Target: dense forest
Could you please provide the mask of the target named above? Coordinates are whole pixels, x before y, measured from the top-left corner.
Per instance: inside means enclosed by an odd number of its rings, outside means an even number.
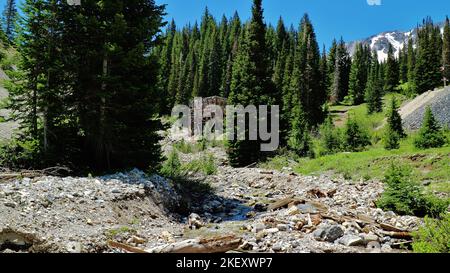
[[[369,114],[382,111],[384,93],[397,92],[412,96],[444,85],[443,78],[450,79],[450,30],[448,17],[442,36],[440,27],[427,18],[417,27],[418,39],[408,41],[408,45],[396,57],[390,44],[387,60],[380,63],[376,54],[367,46],[359,43],[352,57],[343,38],[334,41],[329,49],[319,46],[311,19],[306,13],[297,26],[286,26],[281,17],[276,27],[265,24],[261,0],[253,0],[251,20],[243,23],[236,12],[230,19],[224,15],[219,22],[206,9],[200,23],[179,27],[174,21],[164,23],[164,6],[159,6],[152,0],[103,1],[85,0],[81,6],[69,6],[66,1],[50,0],[25,0],[20,16],[16,10],[14,1],[9,0],[5,10],[2,35],[21,56],[16,68],[6,71],[11,79],[6,85],[11,96],[6,105],[13,113],[11,118],[21,123],[21,131],[12,142],[3,146],[1,165],[21,168],[66,165],[74,169],[104,171],[131,167],[158,168],[161,157],[157,132],[161,127],[159,117],[169,114],[175,104],[186,104],[194,97],[222,96],[227,98],[230,104],[281,105],[281,145],[301,156],[312,156],[311,133],[320,127],[332,127],[328,114],[328,106],[341,103],[353,105],[368,103]],[[227,148],[231,165],[245,166],[268,156],[259,152],[258,141],[229,141]],[[350,124],[348,130],[349,142],[356,140],[359,126]]]

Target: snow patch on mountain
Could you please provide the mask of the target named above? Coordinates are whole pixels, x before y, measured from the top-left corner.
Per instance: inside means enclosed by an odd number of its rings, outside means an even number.
[[[371,50],[376,50],[378,54],[378,58],[381,63],[387,60],[388,49],[389,43],[393,46],[395,56],[398,57],[401,50],[406,46],[409,39],[412,38],[414,42],[417,37],[417,29],[415,28],[408,31],[389,31],[378,34],[365,39],[349,42],[347,45],[348,50],[351,55],[355,53],[357,43],[361,43],[364,45],[370,45]],[[443,29],[444,23],[440,23],[439,25],[441,28],[441,33],[443,33]]]

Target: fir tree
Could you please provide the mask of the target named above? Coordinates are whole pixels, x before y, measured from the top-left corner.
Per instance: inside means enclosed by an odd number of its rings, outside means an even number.
[[[347,151],[354,152],[358,152],[363,150],[371,144],[368,134],[358,123],[354,117],[348,117],[344,133],[344,146]]]
[[[383,89],[378,77],[379,73],[379,69],[378,56],[376,51],[374,50],[372,60],[372,66],[371,64],[369,79],[366,87],[365,94],[365,99],[367,103],[368,114],[371,114],[381,112],[383,107],[382,96],[383,93],[382,90]]]
[[[417,56],[415,70],[415,88],[417,89],[417,93],[421,94],[425,92],[433,89],[441,84],[442,80],[441,66],[442,54],[442,40],[439,26],[434,25],[431,19],[427,17],[422,26],[418,28]]]
[[[321,84],[320,58],[320,54],[313,27],[306,13],[301,22],[299,37],[295,55],[293,72],[291,85],[294,103],[300,103],[304,112],[307,122],[313,126],[322,122],[324,117],[323,109],[322,107],[326,101],[326,92]]]
[[[388,55],[386,63],[385,76],[385,82],[384,89],[386,93],[393,92],[395,91],[395,89],[399,82],[399,72],[398,63],[394,55],[394,50],[393,46],[389,42],[388,51]]]
[[[408,81],[410,84],[414,84],[415,80],[415,74],[416,56],[416,52],[413,46],[414,46],[414,43],[412,39],[409,39],[408,43],[407,58],[407,75]]]
[[[349,95],[353,104],[357,105],[364,102],[364,93],[367,83],[369,67],[370,67],[370,51],[364,46],[360,43],[357,43],[356,50],[353,59],[349,80]]]
[[[323,125],[321,126],[320,131],[320,148],[321,146],[320,154],[321,156],[326,155],[334,154],[340,151],[341,147],[341,141],[340,137],[339,132],[335,127],[332,120],[331,116],[328,116]]]
[[[6,35],[10,41],[14,40],[15,36],[15,25],[18,17],[17,10],[15,2],[15,0],[7,0],[6,3],[3,14],[3,25],[4,31]]]
[[[436,120],[430,107],[427,107],[424,118],[422,126],[417,137],[414,141],[415,148],[423,149],[436,148],[441,147],[446,144],[446,139],[437,121]]]
[[[387,122],[384,139],[384,145],[385,149],[390,150],[398,149],[400,144],[400,139],[407,137],[402,126],[402,120],[400,114],[398,113],[397,102],[393,97],[390,107],[388,111]]]
[[[349,80],[350,71],[351,67],[351,59],[347,50],[345,43],[342,38],[336,50],[336,60],[334,72],[332,88],[330,101],[333,103],[337,103],[342,101],[348,94]]]
[[[270,65],[267,55],[266,42],[265,35],[266,31],[266,27],[263,21],[263,17],[262,0],[254,0],[252,10],[252,18],[245,30],[244,39],[241,44],[236,61],[233,67],[233,72],[229,102],[232,105],[270,105],[274,90],[271,80]],[[260,151],[260,141],[256,141],[248,140],[248,125],[247,123],[246,134],[246,140],[237,140],[229,141],[227,150],[230,162],[234,166],[245,166],[258,161],[262,155]]]
[[[391,100],[391,104],[387,115],[387,121],[389,128],[391,131],[396,133],[400,138],[404,138],[406,137],[406,133],[404,131],[402,123],[402,119],[399,113],[398,108],[397,101],[395,97]]]
[[[308,157],[306,156],[313,157],[314,155],[313,148],[309,131],[309,126],[304,113],[302,109],[302,106],[298,104],[294,108],[292,115],[293,117],[291,122],[292,124],[292,128],[289,137],[288,145],[291,150],[295,152],[295,154],[301,157]]]

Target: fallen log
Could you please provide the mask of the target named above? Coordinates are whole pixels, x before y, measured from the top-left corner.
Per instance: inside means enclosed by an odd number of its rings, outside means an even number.
[[[286,207],[296,199],[292,198],[294,197],[292,196],[277,201],[273,203],[268,206],[268,211],[273,211]]]
[[[403,232],[385,231],[380,231],[380,234],[394,238],[401,239],[409,240],[412,239],[413,236],[412,235],[410,232]]]
[[[115,248],[120,249],[126,251],[130,253],[149,253],[143,249],[135,247],[125,244],[113,241],[108,241],[108,246],[112,247],[110,248]]]
[[[8,180],[20,178],[33,178],[47,175],[50,176],[58,176],[64,173],[66,174],[70,173],[70,169],[69,169],[65,167],[52,167],[41,170],[29,170],[15,171],[17,172],[6,170],[2,170],[0,173],[0,180]]]
[[[396,232],[405,232],[405,230],[400,229],[394,226],[387,224],[382,223],[379,225],[383,230],[387,231]]]
[[[202,254],[215,253],[223,253],[237,249],[241,245],[242,239],[234,236],[224,236],[220,237],[216,237],[207,239],[192,239],[184,241],[161,246],[145,250],[148,253],[198,253]]]

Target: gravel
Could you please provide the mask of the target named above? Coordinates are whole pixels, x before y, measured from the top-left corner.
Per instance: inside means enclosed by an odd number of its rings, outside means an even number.
[[[431,106],[432,111],[439,123],[443,126],[448,126],[450,129],[450,86],[445,89],[431,91],[429,94],[425,94],[417,98],[404,107],[409,109],[402,115],[404,127],[409,130],[415,130],[419,129],[422,125],[424,114],[427,106]]]

